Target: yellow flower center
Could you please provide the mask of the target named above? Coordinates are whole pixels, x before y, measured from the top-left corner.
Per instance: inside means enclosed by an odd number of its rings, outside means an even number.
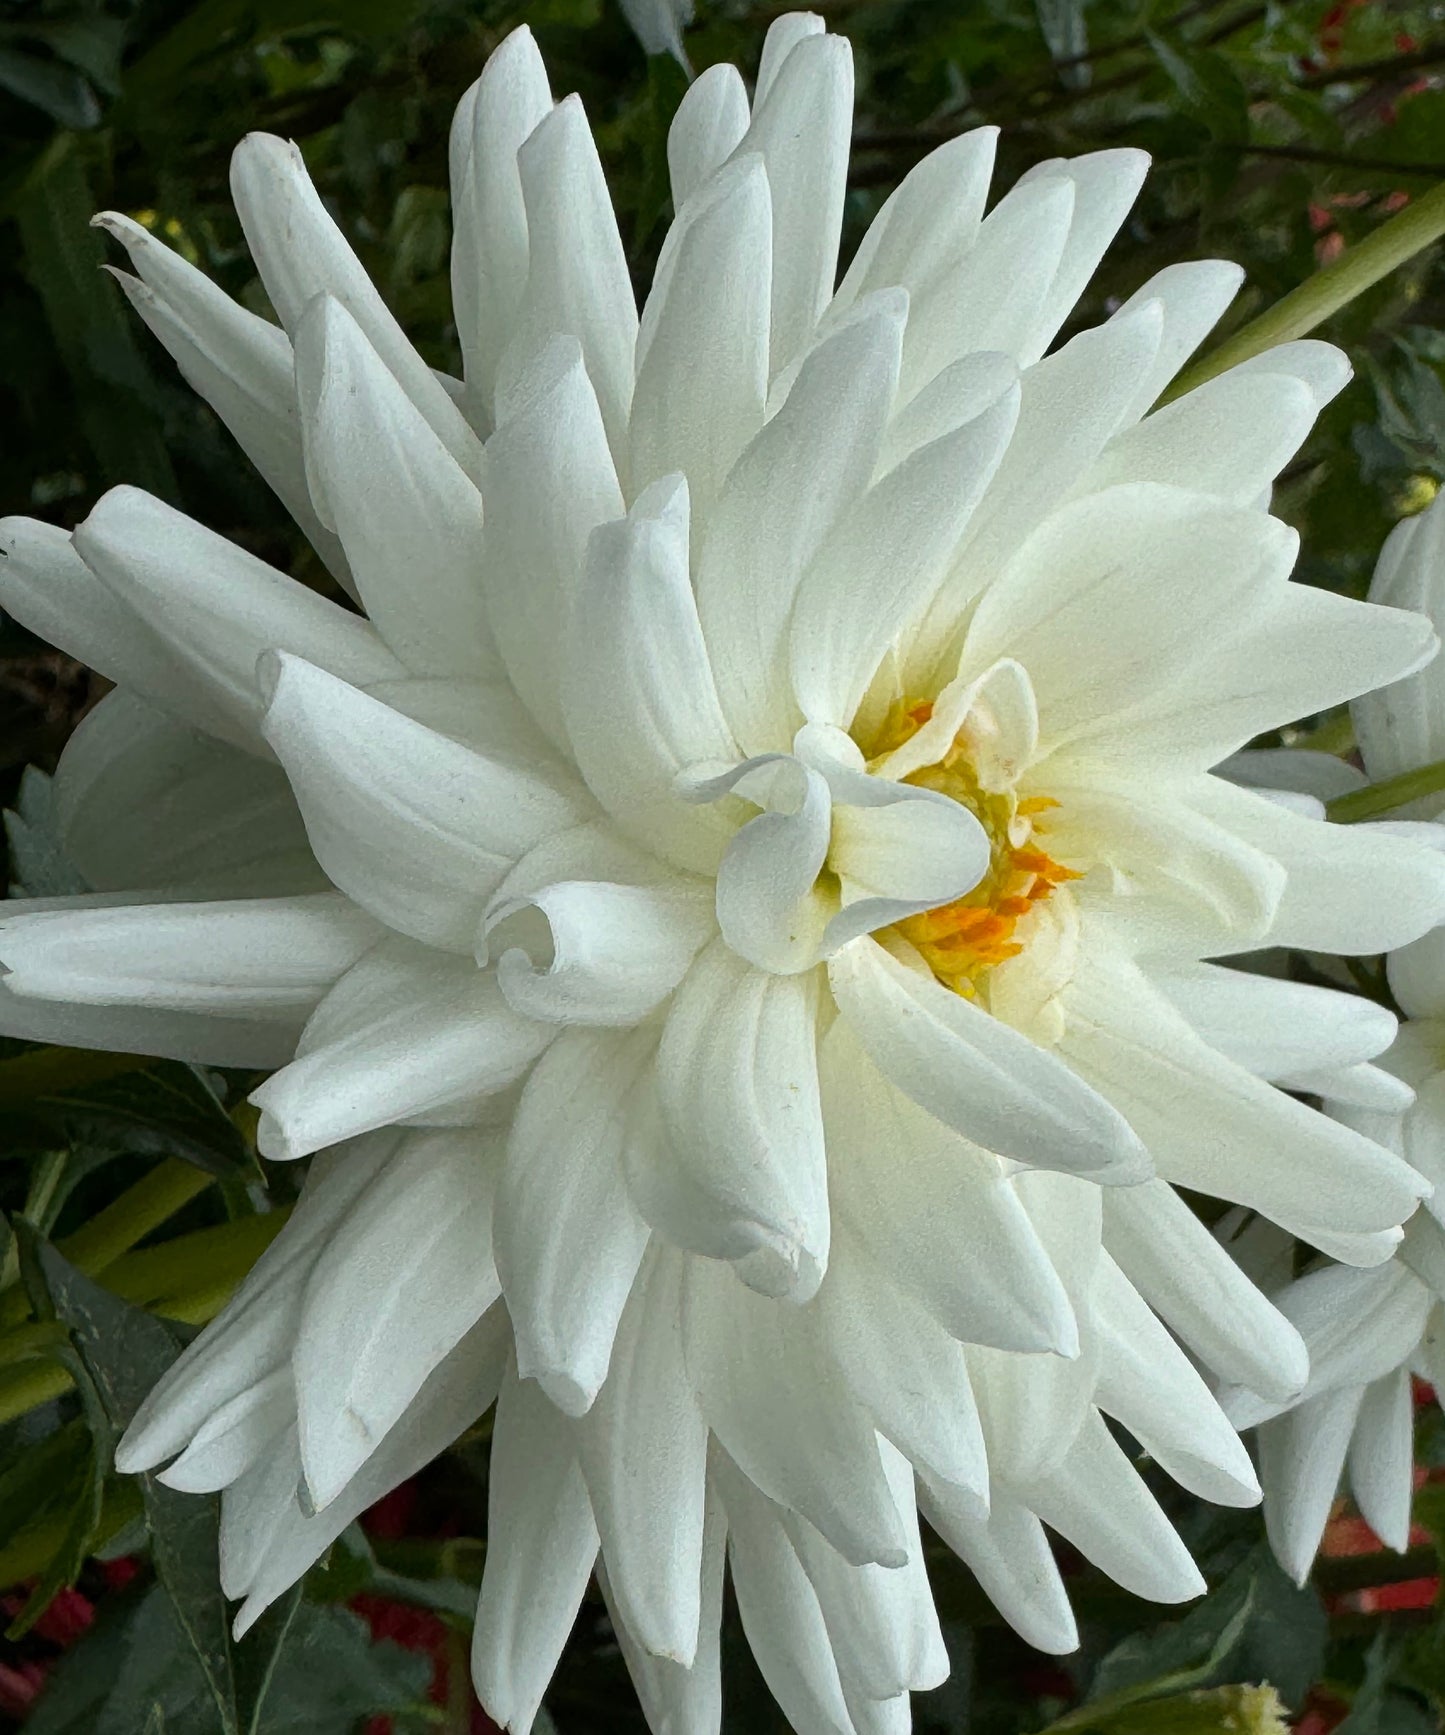
[[[973,999],[986,972],[1025,949],[1016,932],[1021,921],[1059,885],[1082,876],[1051,858],[1036,841],[1048,828],[1040,817],[1059,804],[1044,794],[1020,799],[1014,790],[992,791],[981,788],[963,732],[958,735],[940,761],[909,774],[902,781],[943,794],[969,809],[980,821],[990,841],[990,865],[980,882],[961,899],[901,920],[894,929],[918,951],[944,986]],[[893,707],[873,757],[880,759],[910,739],[932,717],[932,701],[905,701]]]

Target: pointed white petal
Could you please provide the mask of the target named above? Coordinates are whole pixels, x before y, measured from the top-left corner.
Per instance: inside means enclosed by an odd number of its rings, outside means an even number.
[[[528,224],[529,272],[512,339],[499,363],[498,391],[506,391],[555,336],[565,335],[579,341],[614,456],[621,467],[626,455],[626,426],[631,397],[637,317],[631,281],[603,171],[580,98],[573,93],[544,115],[516,154]]]
[[[843,949],[829,961],[829,980],[841,1011],[878,1068],[920,1106],[979,1145],[1027,1163],[1087,1174],[1108,1184],[1132,1184],[1150,1173],[1147,1153],[1122,1116],[1059,1059],[925,974],[900,962],[876,943],[865,938]]]
[[[628,1133],[627,1098],[639,1068],[650,1063],[654,1036],[570,1029],[562,1033],[532,1071],[513,1118],[498,1195],[495,1235],[497,1262],[517,1338],[517,1360],[522,1377],[537,1379],[555,1402],[570,1414],[581,1414],[595,1398],[607,1374],[616,1329],[647,1240],[647,1228],[630,1202],[622,1171],[622,1149]]]
[[[311,1505],[318,1511],[337,1498],[417,1396],[422,1384],[494,1302],[501,1291],[490,1255],[492,1203],[497,1153],[470,1129],[408,1133],[390,1162],[328,1239],[305,1287],[292,1357],[302,1466]]]
[[[561,652],[590,534],[598,525],[622,516],[624,506],[595,393],[577,340],[562,336],[545,347],[517,382],[515,392],[498,404],[498,429],[487,442],[480,476],[485,508],[484,577],[490,619],[510,680],[531,713],[555,744],[567,746],[562,719]]]
[[[312,498],[342,540],[363,607],[389,647],[404,664],[424,675],[490,678],[500,672],[486,617],[481,568],[482,498],[475,483],[459,467],[341,303],[328,294],[312,301],[296,326],[296,383]]]
[[[822,1074],[829,1140],[830,1180],[839,1211],[891,1281],[911,1291],[945,1330],[958,1340],[1020,1350],[1076,1353],[1077,1332],[1066,1293],[1015,1191],[1006,1182],[998,1159],[968,1142],[912,1102],[880,1075],[843,1018],[831,1028],[822,1049]],[[897,1163],[879,1157],[897,1152]]]
[[[262,730],[293,782],[315,854],[333,882],[391,927],[433,945],[470,954],[490,895],[514,861],[543,837],[584,817],[586,799],[570,793],[549,763],[524,766],[486,757],[406,717],[309,663],[284,655],[271,662],[271,691]]]
[[[1208,1588],[1180,1538],[1111,1435],[1105,1421],[1094,1411],[1055,1473],[1028,1488],[1025,1497],[1040,1518],[1078,1547],[1096,1566],[1133,1593],[1157,1602],[1181,1602],[1203,1594]]]
[[[55,802],[65,854],[88,884],[103,892],[188,887],[205,896],[280,896],[324,889],[325,881],[311,853],[294,797],[280,768],[178,722],[124,689],[109,693],[80,723],[65,745],[54,779]],[[165,825],[153,822],[157,813],[165,814]]]
[[[1403,1553],[1408,1547],[1413,1486],[1413,1408],[1409,1371],[1403,1367],[1368,1387],[1362,1400],[1348,1456],[1351,1490],[1367,1523],[1387,1546]]]
[[[322,524],[308,493],[298,425],[293,355],[284,331],[243,307],[176,252],[127,216],[105,211],[91,221],[123,243],[139,277],[113,273],[132,306],[175,361],[187,383],[212,407],[250,460],[279,497],[328,568],[346,588],[351,589],[345,556],[334,534]]]
[[[620,1322],[611,1370],[596,1403],[577,1426],[578,1449],[598,1527],[612,1594],[630,1631],[649,1653],[690,1668],[700,1643],[708,1433],[696,1403],[684,1361],[680,1321],[681,1254],[653,1246],[639,1272],[636,1288]]]
[[[1145,414],[1221,317],[1237,293],[1245,275],[1242,268],[1231,261],[1201,260],[1170,264],[1154,275],[1119,308],[1113,318],[1125,318],[1152,301],[1163,309],[1163,332],[1155,361],[1140,382],[1137,396],[1122,421],[1127,426]]]
[[[1112,1190],[1104,1200],[1104,1245],[1156,1313],[1214,1373],[1285,1401],[1297,1395],[1308,1379],[1309,1355],[1297,1330],[1259,1291],[1166,1181],[1154,1181],[1137,1188]]]
[[[434,1116],[498,1090],[520,1077],[551,1040],[552,1029],[520,1018],[506,1004],[493,979],[479,972],[471,960],[454,959],[401,940],[389,940],[371,952],[332,989],[306,1028],[296,1059],[255,1091],[250,1099],[263,1111],[257,1142],[273,1160],[289,1160],[382,1125]]]
[[[106,586],[147,622],[229,722],[232,738],[248,739],[264,703],[256,672],[258,659],[268,650],[279,649],[307,658],[341,678],[362,683],[390,678],[405,672],[369,624],[145,493],[127,486],[111,489],[74,533],[75,547]]]
[[[462,353],[469,405],[483,428],[491,421],[496,367],[515,327],[529,269],[527,221],[516,157],[521,145],[553,106],[545,68],[531,31],[524,24],[511,32],[491,55],[480,78],[464,93],[452,121],[449,156],[453,228],[451,279],[453,307]]]
[[[737,68],[720,62],[701,72],[685,92],[669,127],[667,153],[674,209],[680,213],[686,201],[724,164],[746,132],[750,117],[747,93]]]
[[[497,1407],[490,1462],[488,1552],[472,1646],[472,1674],[480,1700],[492,1719],[521,1735],[529,1729],[569,1634],[598,1553],[598,1534],[570,1427],[533,1382],[520,1381],[509,1367]]]
[[[898,1567],[906,1560],[906,1538],[882,1464],[873,1424],[850,1394],[824,1351],[813,1309],[781,1305],[745,1287],[727,1266],[712,1259],[688,1259],[682,1295],[686,1361],[707,1423],[744,1475],[772,1500],[809,1520],[848,1561]]]
[[[0,959],[9,992],[80,1003],[204,1012],[230,1018],[271,1018],[295,1031],[336,979],[382,936],[380,926],[344,898],[323,893],[312,897],[104,907],[0,917]]]
[[[1079,1640],[1068,1597],[1041,1524],[1030,1509],[1004,1487],[995,1487],[987,1517],[980,1515],[970,1498],[926,1478],[920,1482],[919,1503],[924,1516],[954,1552],[965,1561],[1001,1614],[1030,1645],[1049,1654],[1064,1654],[1077,1648]]]
[[[874,473],[896,381],[907,299],[896,289],[866,298],[834,333],[807,356],[782,405],[741,455],[723,488],[697,559],[697,607],[729,720],[748,753],[785,749],[798,720],[788,681],[788,621],[799,582],[835,521],[867,486]]]
[[[774,1294],[792,1293],[801,1301],[815,1290],[826,1267],[829,1229],[823,1121],[818,1099],[816,1037],[819,985],[814,974],[776,977],[753,969],[718,940],[701,954],[678,990],[664,1026],[656,1065],[660,1103],[673,1158],[712,1205],[711,1215],[734,1227],[739,1256],[756,1254],[745,1269],[749,1281]]]
[[[1068,237],[1031,334],[1030,346],[1021,359],[1031,362],[1043,353],[1066,321],[1136,199],[1150,164],[1147,153],[1135,149],[1125,148],[1090,152],[1081,156],[1036,164],[1019,181],[1020,186],[1042,179],[1063,178],[1072,184],[1075,196]]]
[[[271,1604],[304,1574],[359,1515],[449,1447],[492,1405],[502,1374],[507,1340],[504,1310],[497,1306],[481,1319],[432,1373],[404,1414],[344,1490],[328,1507],[313,1515],[303,1514],[294,1500],[244,1584],[247,1599],[236,1618],[234,1634],[239,1639]],[[241,1588],[228,1585],[228,1594],[241,1594]],[[295,1488],[296,1469],[292,1469],[291,1488]]]
[[[479,443],[444,387],[412,346],[321,201],[295,143],[253,132],[235,149],[231,165],[231,190],[246,238],[272,305],[293,338],[305,307],[317,294],[330,293],[346,307],[409,397],[462,467],[475,473]]]
[[[626,519],[601,527],[590,540],[585,573],[564,641],[562,700],[570,738],[583,778],[619,828],[645,848],[689,870],[714,871],[732,824],[718,808],[689,806],[675,792],[678,774],[696,761],[730,763],[739,757],[720,709],[688,575],[688,508],[685,481],[675,477],[647,489]]]
[[[280,1365],[216,1409],[197,1430],[188,1447],[156,1478],[167,1486],[185,1492],[209,1493],[228,1487],[253,1466],[295,1422],[296,1400],[290,1368]]]
[[[1279,1564],[1301,1585],[1306,1580],[1333,1504],[1363,1395],[1360,1388],[1352,1387],[1325,1394],[1262,1426],[1258,1434],[1261,1480],[1264,1488],[1266,1529]]]
[[[637,374],[630,421],[630,481],[633,492],[678,469],[686,474],[694,512],[705,520],[737,456],[762,425],[768,382],[768,329],[772,255],[772,212],[767,176],[760,156],[750,153],[729,166],[684,211],[667,235],[638,333]]]

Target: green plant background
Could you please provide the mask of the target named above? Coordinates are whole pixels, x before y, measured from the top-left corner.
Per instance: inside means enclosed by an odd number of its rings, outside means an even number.
[[[526,20],[539,36],[558,93],[580,90],[598,136],[638,286],[646,285],[668,215],[664,136],[687,76],[671,58],[646,58],[612,0],[3,0],[0,30],[0,509],[74,524],[117,482],[144,486],[318,587],[326,576],[210,413],[192,397],[102,272],[107,248],[87,218],[106,206],[134,215],[249,305],[266,310],[226,192],[229,149],[249,129],[292,136],[356,248],[428,360],[456,366],[447,277],[446,136],[453,105],[505,31]],[[109,1474],[109,1446],[146,1384],[221,1301],[282,1221],[296,1175],[262,1166],[251,1143],[244,1077],[0,1043],[0,1202],[17,1231],[0,1230],[0,1584],[13,1625],[0,1643],[0,1668],[51,1676],[24,1725],[38,1735],[348,1735],[385,1710],[397,1731],[472,1728],[461,1668],[440,1703],[428,1697],[429,1659],[371,1636],[349,1604],[361,1593],[435,1615],[441,1655],[458,1662],[485,1547],[485,1438],[466,1440],[422,1477],[406,1534],[377,1541],[354,1531],[245,1645],[230,1644],[215,1576],[212,1504]],[[1157,163],[1143,198],[1076,317],[1091,322],[1168,261],[1219,254],[1244,263],[1248,282],[1226,330],[1246,321],[1445,175],[1445,27],[1439,6],[1189,0],[834,0],[828,22],[853,40],[859,94],[845,253],[897,178],[935,142],[975,123],[1002,124],[1001,182],[1042,159],[1125,143],[1148,148]],[[1438,1728],[1445,1699],[1445,1624],[1433,1610],[1370,1614],[1360,1587],[1434,1574],[1445,1537],[1445,1490],[1427,1484],[1416,1503],[1426,1539],[1408,1556],[1332,1560],[1300,1591],[1268,1561],[1259,1518],[1167,1498],[1214,1588],[1187,1612],[1146,1607],[1080,1566],[1071,1577],[1085,1642],[1073,1659],[1041,1660],[1002,1628],[965,1571],[938,1549],[934,1579],[956,1668],[949,1685],[916,1703],[920,1731],[1004,1735],[1052,1726],[1137,1733],[1273,1727],[1237,1684],[1271,1682],[1286,1705],[1356,1735],[1411,1735]],[[1359,596],[1388,526],[1428,502],[1445,471],[1445,275],[1437,248],[1352,304],[1324,331],[1350,351],[1357,374],[1285,477],[1275,502],[1303,534],[1302,577]],[[12,807],[10,877],[33,892],[66,889],[49,840],[43,770],[101,687],[88,673],[8,620],[0,626],[0,794]],[[642,1729],[599,1604],[588,1602],[547,1706],[557,1730],[584,1734]],[[685,44],[694,69],[729,59],[752,71],[773,6],[702,0]],[[725,1635],[727,1735],[782,1728],[730,1617]],[[65,1651],[31,1622],[60,1587],[75,1582],[98,1606],[94,1626]],[[126,1590],[107,1589],[96,1555],[144,1557]],[[1422,1410],[1420,1461],[1445,1463],[1445,1431]],[[1310,719],[1311,740],[1348,751],[1347,719]]]

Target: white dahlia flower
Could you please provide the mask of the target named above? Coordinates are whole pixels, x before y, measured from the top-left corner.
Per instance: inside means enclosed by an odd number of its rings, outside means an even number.
[[[1283,1400],[1307,1380],[1304,1345],[1174,1189],[1241,1203],[1343,1261],[1387,1259],[1426,1184],[1403,1160],[1274,1087],[1314,1068],[1368,1061],[1394,1022],[1356,999],[1203,962],[1271,944],[1371,953],[1405,944],[1445,915],[1445,862],[1415,840],[1333,826],[1210,774],[1254,735],[1419,668],[1436,642],[1422,618],[1291,585],[1294,539],[1261,502],[1348,368],[1327,345],[1288,344],[1151,414],[1150,405],[1227,305],[1240,274],[1217,261],[1168,268],[1103,324],[1049,350],[1138,189],[1145,161],[1130,150],[1040,165],[983,215],[994,137],[977,131],[929,156],[884,206],[835,291],[852,100],[848,44],[795,15],[770,30],[752,103],[732,68],[713,67],[689,89],[669,137],[676,215],[640,320],[593,142],[576,98],[554,104],[530,35],[509,37],[462,103],[453,132],[454,287],[465,380],[439,379],[408,346],[284,142],[253,136],[235,156],[235,197],[280,329],[241,310],[133,223],[102,217],[132,255],[126,293],[298,518],[359,609],[337,607],[134,489],[109,494],[71,538],[25,522],[5,527],[5,603],[120,683],[73,748],[140,810],[124,868],[101,841],[76,856],[96,893],[18,913],[0,936],[15,1024],[45,1003],[81,1042],[144,1014],[156,1052],[283,1065],[255,1094],[268,1157],[318,1157],[294,1220],[137,1418],[119,1461],[224,1493],[224,1576],[247,1624],[366,1503],[497,1403],[475,1679],[494,1718],[528,1727],[594,1567],[654,1729],[715,1730],[723,1560],[764,1675],[799,1731],[895,1731],[947,1668],[918,1541],[919,1507],[1029,1640],[1068,1650],[1076,1634],[1045,1523],[1136,1593],[1177,1601],[1203,1588],[1186,1551],[1110,1429],[1113,1417],[1187,1490],[1230,1503],[1258,1498],[1251,1463],[1197,1369]]]
[[[1259,1457],[1267,1528],[1280,1563],[1302,1582],[1316,1554],[1343,1472],[1363,1515],[1384,1543],[1402,1552],[1408,1543],[1413,1482],[1412,1372],[1430,1382],[1445,1399],[1445,1194],[1436,1191],[1410,1221],[1394,1258],[1365,1271],[1322,1262],[1294,1282],[1264,1285],[1306,1340],[1311,1374],[1303,1392],[1288,1405],[1238,1390],[1225,1395],[1226,1410],[1241,1428],[1259,1422]],[[1376,1065],[1333,1067],[1308,1081],[1336,1118],[1395,1151],[1438,1189],[1445,1180],[1445,933],[1443,926],[1392,953],[1385,962],[1389,988],[1406,1019]],[[1445,672],[1438,664],[1354,702],[1355,730],[1365,770],[1376,783],[1445,759]],[[1382,551],[1370,593],[1376,602],[1420,610],[1439,627],[1445,620],[1445,498],[1395,528]],[[1430,838],[1445,849],[1445,792],[1398,809],[1407,819],[1391,823],[1398,834]],[[1359,776],[1336,762],[1331,773],[1312,765],[1313,780],[1328,774],[1341,794]],[[1251,773],[1282,772],[1284,756],[1253,754]]]

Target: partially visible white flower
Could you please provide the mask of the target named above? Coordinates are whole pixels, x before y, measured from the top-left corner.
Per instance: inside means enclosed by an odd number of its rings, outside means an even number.
[[[692,21],[694,14],[693,0],[619,0],[622,11],[646,53],[652,55],[667,53],[673,55],[685,70],[691,70],[682,40],[682,32]]]
[[[1241,1260],[1301,1332],[1310,1353],[1310,1379],[1299,1398],[1286,1406],[1237,1391],[1224,1394],[1225,1409],[1240,1428],[1259,1423],[1259,1455],[1268,1533],[1280,1563],[1301,1582],[1308,1575],[1344,1471],[1364,1518],[1387,1545],[1402,1551],[1407,1547],[1413,1484],[1412,1373],[1428,1380],[1445,1399],[1445,1047],[1445,928],[1439,928],[1387,956],[1388,984],[1405,1017],[1392,1046],[1373,1063],[1318,1068],[1292,1082],[1321,1096],[1330,1115],[1395,1151],[1430,1180],[1436,1189],[1406,1226],[1399,1250],[1389,1262],[1368,1271],[1323,1264],[1292,1283],[1269,1282],[1256,1262],[1268,1226],[1252,1228],[1253,1254]],[[1369,781],[1380,781],[1445,758],[1445,669],[1434,665],[1353,703],[1356,734]],[[1445,620],[1445,496],[1396,527],[1382,551],[1370,592],[1372,600],[1419,610],[1439,624]],[[1241,754],[1235,774],[1257,783],[1273,780],[1326,797],[1360,787],[1366,780],[1348,766],[1320,755],[1281,752]],[[1417,800],[1384,827],[1445,848],[1445,829],[1431,823],[1445,813],[1445,794]]]

